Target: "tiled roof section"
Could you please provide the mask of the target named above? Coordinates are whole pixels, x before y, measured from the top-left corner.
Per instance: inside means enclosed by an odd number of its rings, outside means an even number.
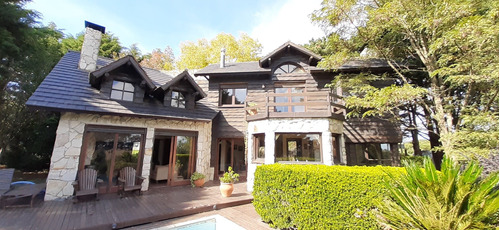
[[[162,72],[159,70],[143,67],[142,67],[152,81],[153,83],[157,87],[159,87],[165,84],[174,78],[173,76],[167,74]]]
[[[196,110],[189,110],[177,108],[166,107],[159,101],[148,103],[138,103],[113,100],[102,94],[96,89],[89,84],[88,76],[88,72],[78,69],[77,66],[81,53],[70,51],[62,58],[45,79],[26,103],[29,107],[45,109],[56,111],[81,112],[90,113],[147,117],[179,119],[211,121],[218,112],[217,110],[204,99],[196,102]],[[153,73],[150,77],[159,86],[166,79],[171,78],[159,71],[155,71],[146,68],[145,70],[148,74]],[[103,66],[112,62],[113,60],[98,58],[98,66]]]
[[[344,133],[346,140],[346,142],[351,143],[400,143],[402,140],[402,135],[401,130],[398,125],[389,121],[378,118],[371,117],[369,118],[350,118],[344,121]]]
[[[255,73],[264,74],[271,73],[271,70],[266,68],[261,68],[258,63],[259,62],[256,61],[252,62],[229,63],[228,64],[227,62],[224,68],[220,68],[219,64],[212,64],[200,70],[195,73],[195,76],[200,76],[212,74],[227,74],[250,73]]]

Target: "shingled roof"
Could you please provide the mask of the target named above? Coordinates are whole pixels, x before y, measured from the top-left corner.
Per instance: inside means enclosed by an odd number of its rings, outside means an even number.
[[[204,99],[197,101],[195,110],[189,110],[178,108],[167,107],[160,103],[138,103],[114,100],[107,96],[101,93],[90,85],[88,77],[89,73],[83,70],[78,69],[78,62],[80,58],[80,53],[71,51],[65,55],[47,76],[27,102],[26,105],[32,108],[45,109],[53,111],[78,112],[145,117],[166,118],[188,120],[194,120],[211,121],[218,113],[214,107]],[[174,78],[157,70],[146,68],[142,68],[155,86],[160,88]],[[99,57],[96,64],[101,67],[111,64],[114,60]]]

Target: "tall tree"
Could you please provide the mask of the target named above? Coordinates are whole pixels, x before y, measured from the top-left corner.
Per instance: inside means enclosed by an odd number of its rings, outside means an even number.
[[[47,168],[51,152],[58,120],[56,114],[39,111],[31,111],[26,108],[25,103],[44,78],[62,56],[60,41],[62,34],[53,23],[47,27],[41,25],[36,22],[37,16],[36,12],[23,8],[25,1],[1,1],[0,6],[0,32],[2,36],[0,43],[0,80],[1,84],[0,97],[0,143],[1,154],[0,161],[18,169],[38,169]]]
[[[102,37],[101,44],[99,50],[99,56],[111,58],[115,58],[119,56],[122,50],[122,46],[120,44],[119,38],[115,36],[110,32],[106,32]],[[62,44],[62,50],[65,54],[68,50],[81,51],[82,46],[84,38],[84,32],[80,32],[75,37],[71,35],[66,36],[61,42]]]
[[[168,46],[164,49],[163,53],[159,48],[153,50],[151,54],[148,54],[144,55],[144,59],[139,63],[143,66],[155,69],[172,70],[174,69],[174,62],[175,60],[174,55],[172,49]]]
[[[137,44],[138,43],[134,43],[127,48],[128,47],[122,47],[122,50],[120,54],[116,57],[114,58],[116,59],[129,55],[133,56],[138,62],[141,62],[144,58],[140,49]]]
[[[313,13],[312,19],[333,32],[328,39],[329,47],[334,47],[336,52],[325,58],[321,65],[328,68],[335,68],[347,59],[360,57],[361,51],[368,48],[374,56],[385,59],[395,72],[398,85],[390,90],[366,87],[358,84],[356,88],[358,93],[347,99],[348,106],[364,108],[365,115],[384,114],[396,107],[413,105],[418,106],[427,119],[428,130],[431,135],[437,135],[441,144],[441,150],[455,158],[468,159],[486,154],[498,148],[498,51],[499,38],[498,23],[498,1],[494,0],[439,0],[435,1],[421,0],[371,0],[367,1],[335,0],[323,0],[320,9]],[[400,64],[409,62],[422,65],[425,73],[416,79],[406,73],[410,71]],[[438,153],[436,161],[440,162]]]
[[[196,43],[189,41],[181,44],[181,54],[180,59],[177,63],[178,69],[198,69],[203,68],[210,64],[219,62],[220,58],[220,52],[223,47],[226,51],[226,60],[233,62],[240,62],[255,61],[259,59],[258,55],[259,55],[262,49],[262,45],[258,41],[253,39],[243,32],[238,40],[231,34],[220,33],[215,38],[210,41],[203,39],[198,40]]]

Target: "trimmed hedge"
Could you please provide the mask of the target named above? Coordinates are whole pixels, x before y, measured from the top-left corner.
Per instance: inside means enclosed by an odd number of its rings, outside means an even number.
[[[375,216],[371,210],[375,208],[375,203],[382,200],[388,194],[384,186],[384,178],[387,178],[387,173],[404,173],[404,168],[381,166],[372,167],[358,166],[295,165],[273,164],[260,166],[256,169],[253,191],[254,199],[253,203],[257,213],[261,216],[262,220],[269,223],[271,227],[283,229],[287,228],[310,229],[379,229]]]

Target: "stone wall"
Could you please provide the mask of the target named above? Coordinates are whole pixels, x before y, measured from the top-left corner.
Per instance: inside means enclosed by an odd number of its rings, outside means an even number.
[[[62,113],[56,134],[56,138],[52,155],[49,174],[47,180],[47,186],[45,200],[50,200],[66,198],[72,196],[74,191],[72,184],[75,181],[79,163],[79,158],[83,140],[83,133],[87,124],[98,125],[115,126],[141,128],[147,128],[144,156],[142,170],[142,177],[149,178],[151,166],[151,160],[153,148],[155,129],[167,129],[191,131],[198,131],[196,167],[197,171],[207,175],[207,180],[213,180],[214,169],[210,167],[211,131],[212,122],[206,122],[183,121],[175,120],[124,117],[116,116],[88,114]],[[149,180],[144,180],[142,186],[142,190],[147,190],[149,186]]]
[[[271,164],[275,163],[275,158],[274,154],[275,146],[275,133],[321,133],[322,163],[326,165],[333,165],[333,158],[332,133],[339,134],[343,134],[343,123],[339,120],[320,118],[301,118],[299,119],[287,118],[281,119],[271,119],[248,122],[247,136],[248,156],[247,160],[248,162],[247,191],[253,191],[254,174],[256,169],[259,164],[253,162],[254,146],[253,134],[265,133],[265,155],[264,164]],[[345,151],[343,141],[343,137],[341,136],[341,159],[345,164]]]

